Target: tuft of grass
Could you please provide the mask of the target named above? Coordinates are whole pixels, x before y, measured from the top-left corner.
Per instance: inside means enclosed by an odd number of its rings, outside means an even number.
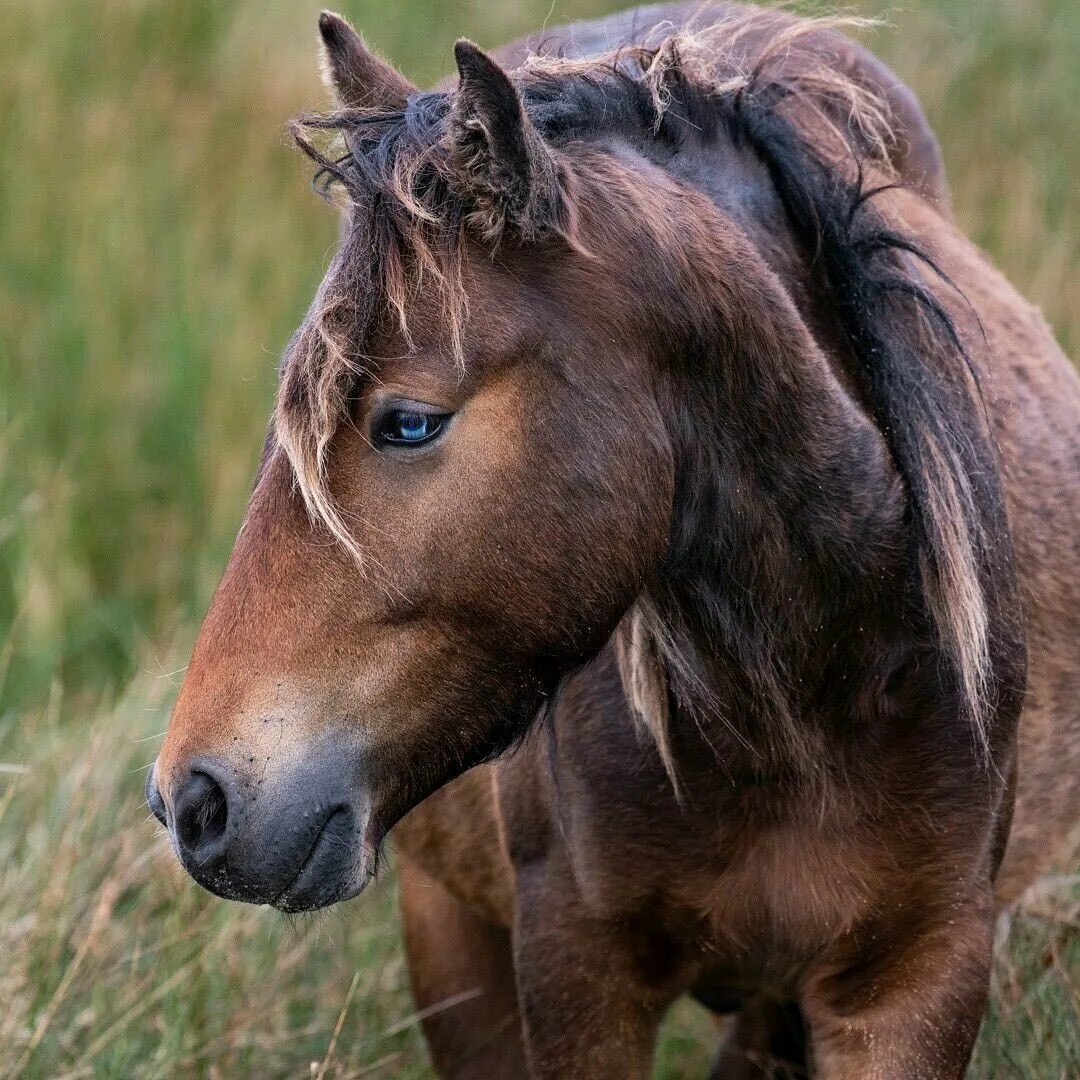
[[[270,911],[223,903],[201,892],[180,872],[142,802],[142,768],[154,757],[188,647],[239,523],[270,410],[277,357],[313,293],[337,234],[334,215],[308,192],[309,168],[283,136],[286,117],[325,100],[314,63],[316,6],[206,0],[8,0],[0,36],[0,251],[0,746],[0,1075],[35,1077],[429,1077],[398,942],[392,873],[366,897],[316,918],[288,921]],[[1068,350],[1080,343],[1079,140],[1069,137],[1080,92],[1080,6],[1069,0],[914,0],[903,10],[866,0],[859,13],[885,15],[893,25],[868,41],[919,93],[944,146],[958,219],[1027,296],[1042,307]],[[971,1078],[1070,1077],[1080,1056],[1080,886],[1068,876],[1045,883],[1001,937],[993,997]],[[423,85],[448,72],[459,33],[492,46],[528,29],[625,6],[613,0],[521,0],[450,6],[434,0],[343,0],[342,6],[374,45]],[[666,1080],[703,1074],[715,1037],[711,1020],[684,1002],[665,1028],[656,1070]]]

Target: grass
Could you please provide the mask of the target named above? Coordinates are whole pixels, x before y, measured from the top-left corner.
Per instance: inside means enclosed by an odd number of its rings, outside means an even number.
[[[181,875],[141,806],[141,769],[154,755],[191,639],[239,522],[272,398],[276,357],[312,294],[335,236],[334,217],[307,190],[308,168],[286,145],[284,119],[323,100],[313,59],[315,5],[124,0],[8,0],[0,36],[0,252],[0,978],[0,1073],[30,1077],[301,1076],[429,1076],[397,942],[392,875],[370,895],[309,922],[212,900]],[[1068,0],[913,0],[872,43],[918,91],[945,148],[958,218],[1028,297],[1042,307],[1068,350],[1080,343],[1078,139],[1069,137],[1080,92],[1080,7]],[[1049,883],[1016,918],[999,952],[994,997],[971,1076],[1066,1078],[1080,1059],[1080,892],[1066,877]],[[431,0],[341,2],[374,43],[422,84],[445,73],[456,34],[493,44],[544,22],[550,0],[450,5]],[[667,1078],[701,1075],[712,1035],[701,1013],[685,1005],[666,1028],[657,1074]],[[620,6],[559,0],[551,21]]]

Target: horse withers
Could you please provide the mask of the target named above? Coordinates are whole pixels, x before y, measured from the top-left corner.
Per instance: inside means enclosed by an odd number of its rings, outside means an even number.
[[[640,1077],[648,1074],[659,1020],[681,994],[733,1016],[714,1073],[726,1077],[786,1070],[849,1080],[962,1076],[986,1005],[995,914],[1051,863],[1080,815],[1078,637],[1080,614],[1080,383],[1044,323],[952,225],[938,146],[910,90],[832,25],[726,3],[709,8],[651,7],[488,54],[459,41],[455,83],[424,93],[368,50],[344,20],[324,12],[319,24],[336,111],[295,121],[294,133],[347,213],[340,248],[282,362],[278,402],[245,520],[196,646],[147,795],[189,873],[219,896],[303,912],[353,897],[369,882],[393,827],[410,972],[436,1069],[445,1077]]]

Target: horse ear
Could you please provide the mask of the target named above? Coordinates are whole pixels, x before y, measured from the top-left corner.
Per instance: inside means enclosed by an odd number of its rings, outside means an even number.
[[[404,109],[408,96],[418,89],[392,66],[367,48],[360,36],[343,16],[325,10],[320,14],[318,24],[321,38],[324,81],[334,93],[340,105],[349,108],[382,108],[390,110]]]
[[[459,182],[474,207],[470,220],[487,240],[496,242],[509,225],[525,240],[534,240],[553,233],[574,242],[573,206],[568,187],[569,176],[533,126],[517,90],[500,65],[470,41],[460,38],[455,45],[459,84],[451,116],[450,138]]]

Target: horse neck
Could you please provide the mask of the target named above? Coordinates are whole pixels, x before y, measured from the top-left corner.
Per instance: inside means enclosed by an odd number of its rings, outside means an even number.
[[[830,734],[861,713],[873,713],[884,686],[905,651],[904,591],[907,553],[903,489],[881,435],[837,375],[835,365],[815,340],[792,295],[802,291],[773,272],[748,232],[728,221],[697,236],[694,287],[681,286],[689,317],[664,365],[677,461],[675,508],[669,556],[641,605],[653,652],[671,690],[672,722],[692,744],[701,736],[730,761],[743,757],[752,770],[804,772],[818,767],[830,744]]]

